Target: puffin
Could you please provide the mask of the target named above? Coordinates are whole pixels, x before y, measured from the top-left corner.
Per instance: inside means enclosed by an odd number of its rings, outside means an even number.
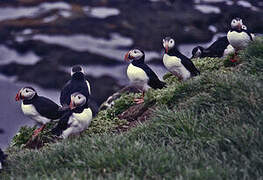
[[[242,19],[238,18],[234,18],[231,22],[231,28],[228,32],[227,34],[227,38],[229,42],[233,47],[235,50],[235,52],[239,52],[238,51],[243,49],[247,46],[249,42],[253,41],[253,39],[252,35],[247,29],[245,25],[243,24]]]
[[[214,43],[207,48],[200,46],[195,47],[192,51],[192,55],[191,59],[194,58],[214,57],[219,57],[219,58],[224,56],[224,53],[227,48],[227,47],[229,44],[227,37],[228,36],[225,36],[218,38]]]
[[[139,90],[142,91],[142,97],[134,100],[137,104],[140,104],[144,102],[144,94],[149,88],[158,89],[164,88],[166,86],[164,82],[162,82],[149,66],[145,63],[145,55],[144,51],[137,48],[136,48],[127,52],[124,59],[128,62],[130,63],[127,69],[127,75],[129,80],[133,87],[135,87]]]
[[[21,89],[20,89],[18,93],[16,95],[15,100],[18,101],[22,100],[21,107],[23,113],[30,118],[35,121],[39,124],[43,125],[42,126],[34,131],[33,137],[38,135],[45,128],[46,124],[52,121],[53,120],[58,120],[62,117],[63,113],[63,111],[59,111],[59,106],[54,102],[46,97],[40,96],[37,94],[36,90],[31,87],[25,87]]]
[[[78,65],[74,66],[73,66],[71,70],[71,78],[64,86],[61,91],[60,98],[60,102],[62,106],[62,109],[66,108],[69,106],[71,98],[71,94],[78,92],[82,93],[86,98],[88,102],[88,100],[91,93],[90,83],[89,82],[85,77],[84,71],[82,67]]]
[[[3,164],[7,156],[6,153],[5,155],[1,148],[0,147],[0,171],[3,167]]]
[[[200,72],[195,66],[191,60],[179,52],[175,45],[175,41],[174,39],[170,37],[167,37],[163,39],[163,46],[165,49],[165,53],[163,57],[163,63],[164,65],[167,69],[169,71],[173,74],[178,77],[179,81],[184,81],[192,77],[196,76],[200,74]]]
[[[60,137],[64,139],[68,137],[73,134],[78,134],[87,129],[89,126],[93,117],[93,114],[91,108],[87,107],[87,100],[86,96],[79,92],[76,92],[71,95],[71,99],[69,107],[71,111],[66,112],[59,121],[56,127],[52,129],[53,130],[51,132],[55,135]]]

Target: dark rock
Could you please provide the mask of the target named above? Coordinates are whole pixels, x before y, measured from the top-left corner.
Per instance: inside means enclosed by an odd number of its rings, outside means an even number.
[[[151,107],[155,104],[155,102],[151,102],[149,103],[145,103],[139,104],[132,106],[125,111],[119,115],[118,116],[119,119],[125,119],[130,122],[133,121],[138,121],[138,119],[142,119],[141,120],[145,119],[146,115],[145,117],[146,113],[142,118],[141,116]]]

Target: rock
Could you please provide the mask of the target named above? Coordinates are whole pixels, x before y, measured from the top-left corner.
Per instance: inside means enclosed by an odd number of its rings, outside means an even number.
[[[125,111],[119,115],[118,116],[119,119],[125,119],[130,122],[134,121],[138,121],[139,119],[144,120],[147,115],[148,113],[149,115],[149,112],[145,114],[144,113],[155,104],[155,102],[151,102],[149,103],[145,103],[139,104],[132,106]]]

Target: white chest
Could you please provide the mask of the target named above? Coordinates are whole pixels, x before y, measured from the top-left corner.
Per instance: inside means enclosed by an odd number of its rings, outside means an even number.
[[[243,49],[247,46],[250,41],[251,41],[249,36],[248,34],[244,32],[239,32],[241,33],[234,31],[229,31],[227,35],[228,40],[231,45],[236,49],[238,50]]]
[[[72,124],[74,126],[78,126],[81,130],[82,128],[84,129],[88,127],[92,119],[92,112],[90,108],[85,109],[82,113],[73,113],[69,120],[69,124]]]
[[[21,106],[22,112],[27,116],[33,120],[37,121],[38,123],[45,124],[51,121],[51,120],[47,118],[40,115],[37,111],[35,107],[31,104],[25,105],[22,101]]]
[[[142,85],[147,84],[148,80],[149,79],[147,75],[143,70],[144,69],[142,69],[131,64],[130,64],[127,69],[127,75],[128,77],[131,82],[131,83],[140,85],[140,84]]]
[[[185,80],[189,78],[190,78],[191,75],[189,71],[185,68],[181,62],[181,59],[174,56],[170,56],[166,54],[164,54],[163,61],[164,65],[168,70],[169,71],[175,75],[180,76]]]

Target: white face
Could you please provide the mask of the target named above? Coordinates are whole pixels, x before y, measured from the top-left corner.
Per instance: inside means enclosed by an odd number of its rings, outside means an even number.
[[[165,49],[167,54],[168,50],[169,50],[175,46],[175,40],[171,38],[169,39],[163,39],[163,46]]]
[[[129,54],[130,60],[135,60],[142,59],[140,58],[144,55],[143,52],[138,49],[134,49],[130,51],[129,50]]]
[[[75,109],[73,108],[79,107],[85,105],[86,101],[86,97],[83,95],[79,93],[75,93],[71,95],[71,109]]]
[[[242,30],[247,30],[247,27],[244,25],[242,25]]]
[[[241,28],[243,24],[242,19],[233,19],[231,22],[231,26],[233,29],[237,28]]]
[[[36,92],[30,88],[25,88],[27,87],[23,88],[19,91],[20,95],[20,99],[30,100],[31,99],[35,96]]]

